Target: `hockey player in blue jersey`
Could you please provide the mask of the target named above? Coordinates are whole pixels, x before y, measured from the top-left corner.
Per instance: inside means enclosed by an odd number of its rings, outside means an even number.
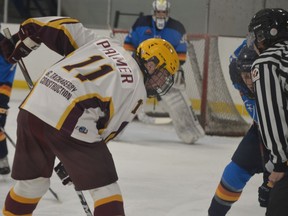
[[[185,36],[186,38],[186,32],[185,28],[182,23],[174,19],[169,16],[170,8],[170,2],[164,0],[160,1],[158,0],[153,2],[153,15],[142,16],[138,18],[132,27],[129,33],[126,37],[124,43],[124,47],[126,50],[135,51],[138,46],[141,42],[150,38],[160,38],[164,39],[168,41],[172,44],[176,51],[178,55],[181,65],[183,65],[186,60],[187,46]]]
[[[5,175],[10,173],[10,167],[8,161],[7,154],[8,156],[8,150],[6,141],[6,137],[3,131],[2,131],[4,128],[6,123],[7,113],[9,108],[8,104],[10,97],[11,93],[12,85],[14,78],[16,69],[16,65],[15,64],[11,64],[6,61],[3,56],[1,50],[0,51],[0,175]],[[0,41],[2,40],[4,36],[0,33]]]
[[[259,135],[258,128],[253,85],[251,77],[251,68],[254,61],[258,56],[256,52],[251,48],[247,47],[245,39],[243,42],[230,57],[229,71],[231,80],[234,86],[239,92],[245,105],[247,111],[253,120],[253,123],[248,131],[238,146],[232,157],[231,161],[225,168],[218,186],[209,208],[208,212],[209,216],[225,216],[234,203],[239,199],[246,184],[254,174],[264,172],[263,177],[263,183],[258,190],[258,200],[261,207],[267,207],[269,198],[270,188],[268,185],[268,173],[264,166],[265,162],[268,161],[268,152],[262,145],[261,139]]]
[[[161,38],[170,42],[175,49],[179,57],[180,65],[178,72],[175,75],[173,87],[170,90],[164,97],[157,97],[158,101],[166,110],[169,114],[171,118],[177,134],[182,141],[186,143],[193,143],[205,134],[203,129],[194,113],[185,91],[185,87],[184,72],[181,66],[185,63],[187,50],[186,31],[182,23],[174,19],[169,16],[170,10],[170,2],[166,0],[156,0],[152,2],[153,14],[139,17],[133,25],[129,33],[125,38],[123,47],[127,50],[134,52],[140,43],[150,38]],[[142,112],[138,116],[138,120],[149,123],[154,122]],[[177,105],[172,100],[181,101]]]

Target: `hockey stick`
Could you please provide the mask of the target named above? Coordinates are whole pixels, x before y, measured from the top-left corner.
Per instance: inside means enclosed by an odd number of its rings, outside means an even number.
[[[93,214],[91,212],[86,200],[84,195],[82,191],[79,191],[75,190],[79,198],[83,208],[87,216],[93,216]]]
[[[1,128],[0,126],[0,129],[5,135],[10,142],[13,146],[15,149],[16,145],[16,144],[12,139],[7,133],[2,126]]]
[[[7,133],[2,126],[1,128],[0,126],[0,129],[5,135],[10,142],[14,148],[16,148],[16,144],[12,139]],[[58,201],[60,201],[58,196],[56,192],[54,192],[49,186],[49,190],[56,199]]]
[[[34,87],[34,85],[26,67],[22,59],[21,58],[18,62],[20,68],[25,79],[30,90]],[[80,199],[81,204],[87,216],[93,216],[87,203],[83,193],[81,192],[83,191],[77,191],[75,188],[75,190],[77,194]],[[8,39],[15,45],[10,31],[9,28],[5,28],[4,30],[3,28],[3,32],[7,39]],[[50,187],[49,190],[55,197],[55,194],[57,198],[55,199],[59,200],[57,195]],[[5,135],[7,134],[3,128],[0,129],[5,133]],[[60,162],[62,165],[64,167],[62,163]],[[11,141],[10,138],[9,140]],[[15,144],[14,141],[13,143]],[[8,139],[8,136],[7,137]],[[16,145],[15,146],[16,148]]]
[[[54,170],[62,182],[63,185],[69,185],[73,184],[73,183],[64,166],[60,161],[57,166],[55,166]],[[88,205],[84,195],[82,191],[79,191],[74,188],[79,198],[83,208],[87,216],[93,216]]]
[[[22,59],[21,58],[18,62],[18,64],[26,81],[29,88],[31,90],[33,87],[34,86],[31,78]],[[3,28],[3,32],[6,38],[9,39],[12,44],[15,45],[15,43],[14,42],[10,31],[9,28],[5,28],[4,30]]]

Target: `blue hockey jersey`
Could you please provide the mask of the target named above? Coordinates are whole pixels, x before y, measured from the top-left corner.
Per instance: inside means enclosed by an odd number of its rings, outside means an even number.
[[[0,50],[0,108],[8,109],[8,103],[11,95],[12,87],[16,70],[16,65],[10,63],[6,61],[2,53],[1,48]],[[0,42],[4,37],[1,33],[0,36]]]
[[[253,120],[257,123],[256,107],[254,94],[253,94],[245,84],[242,79],[237,69],[236,62],[241,50],[246,44],[246,38],[242,43],[234,52],[230,57],[230,61],[229,70],[230,77],[233,84],[234,88],[238,90],[244,103],[246,109],[249,114]]]
[[[183,64],[186,60],[187,45],[186,42],[186,31],[182,23],[170,17],[167,22],[164,29],[158,30],[153,19],[152,14],[147,16],[142,16],[138,18],[131,28],[129,33],[126,37],[124,43],[124,49],[131,51],[135,51],[140,43],[150,38],[161,38],[166,40],[173,45],[178,55],[181,64]]]

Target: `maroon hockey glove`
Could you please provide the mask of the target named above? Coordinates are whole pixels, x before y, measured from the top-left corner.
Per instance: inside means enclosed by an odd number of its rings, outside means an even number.
[[[21,40],[17,43],[13,52],[7,59],[7,61],[13,64],[20,60],[20,59],[29,55],[31,51],[36,50],[40,45],[41,44],[36,42],[36,41],[29,37],[28,37],[22,41]]]

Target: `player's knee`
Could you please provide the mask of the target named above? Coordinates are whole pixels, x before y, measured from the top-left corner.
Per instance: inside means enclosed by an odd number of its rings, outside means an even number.
[[[28,198],[36,198],[41,197],[46,193],[50,186],[50,180],[49,178],[45,178],[41,177],[36,179],[30,180],[25,180],[17,181],[14,187],[14,191],[17,195]]]
[[[125,216],[123,204],[122,194],[118,185],[117,182],[116,182],[109,185],[102,187],[89,190],[90,193],[94,201],[94,215],[112,216],[114,215]]]
[[[225,167],[225,169],[223,173],[221,181],[227,186],[232,188],[235,190],[242,190],[245,186],[246,184],[252,176],[248,171],[242,168],[232,161]]]

